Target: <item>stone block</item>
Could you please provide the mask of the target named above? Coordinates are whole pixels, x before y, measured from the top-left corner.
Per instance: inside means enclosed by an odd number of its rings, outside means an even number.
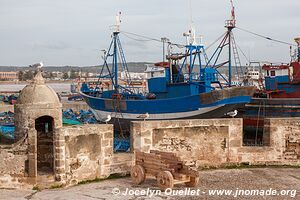
[[[65,151],[65,147],[55,147],[54,150],[55,153],[59,153],[59,154],[63,153],[64,155]]]
[[[113,137],[113,132],[105,132],[104,135],[104,139],[112,139]]]
[[[65,165],[65,160],[59,159],[55,159],[55,167],[64,167]]]
[[[150,145],[146,145],[142,147],[141,150],[143,152],[149,152],[151,147]]]
[[[65,140],[55,140],[54,142],[54,146],[57,147],[64,147],[65,145]]]
[[[152,130],[144,130],[141,132],[141,136],[144,137],[151,137],[152,133]]]
[[[64,128],[61,129],[64,129],[59,131],[55,133],[54,133],[53,137],[54,141],[61,140],[59,141],[64,141],[65,139],[64,130],[65,132]]]
[[[109,165],[111,162],[111,160],[106,158],[106,159],[103,160],[103,165]]]
[[[108,139],[103,139],[101,142],[101,146],[103,147],[110,146],[110,140]]]
[[[111,157],[113,153],[113,149],[109,147],[105,147],[107,148],[104,148],[104,156],[107,157]]]
[[[62,167],[57,167],[56,165],[55,170],[55,174],[64,174],[65,172],[65,167],[64,166]]]
[[[229,142],[230,148],[235,147],[242,147],[242,141],[238,139],[237,139],[230,140],[230,144]]]
[[[147,145],[152,144],[152,140],[148,138],[144,138],[144,144],[149,144]]]
[[[28,145],[28,152],[31,153],[36,153],[37,152],[37,148],[36,145]]]
[[[64,160],[65,160],[65,156],[66,158],[65,154],[61,153],[55,153],[54,156],[55,154],[55,159]]]

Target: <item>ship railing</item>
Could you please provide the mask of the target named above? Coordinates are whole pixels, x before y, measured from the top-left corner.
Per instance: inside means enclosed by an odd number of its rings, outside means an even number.
[[[138,95],[145,94],[146,90],[145,92],[145,88],[141,87],[135,87],[133,86],[129,88],[131,89],[121,86],[120,87],[120,93],[127,93],[135,95]]]
[[[236,20],[226,20],[225,23],[225,27],[232,28],[234,28],[236,24]]]

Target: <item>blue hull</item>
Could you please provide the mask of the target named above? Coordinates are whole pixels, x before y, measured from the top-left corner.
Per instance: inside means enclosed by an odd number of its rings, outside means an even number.
[[[253,87],[238,87],[236,88],[231,88],[219,90],[215,90],[211,92],[190,96],[186,96],[173,98],[145,100],[121,100],[95,97],[82,93],[81,94],[87,103],[91,108],[98,119],[99,120],[104,120],[109,114],[113,117],[118,118],[133,120],[139,119],[139,115],[149,114],[148,118],[155,120],[189,118],[195,118],[196,116],[205,115],[218,109],[222,108],[222,113],[221,111],[218,116],[213,117],[223,117],[227,111],[231,111],[234,106],[238,105],[242,105],[250,102],[254,91]]]

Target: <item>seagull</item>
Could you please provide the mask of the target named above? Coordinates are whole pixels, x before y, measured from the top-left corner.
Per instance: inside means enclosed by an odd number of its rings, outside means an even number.
[[[142,119],[144,119],[144,121],[150,117],[148,116],[150,116],[148,112],[147,113],[139,115],[138,117],[137,115],[137,118]]]
[[[230,116],[233,118],[238,114],[238,111],[236,110],[232,111],[231,111],[225,114],[225,115]]]
[[[35,68],[39,70],[40,69],[44,66],[42,62],[38,63],[32,65],[29,65],[29,67]]]
[[[103,121],[107,124],[111,119],[111,115],[107,115],[107,118]]]

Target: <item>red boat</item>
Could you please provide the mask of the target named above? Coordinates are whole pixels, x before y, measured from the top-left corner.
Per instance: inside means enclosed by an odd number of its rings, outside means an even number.
[[[263,89],[257,92],[252,100],[249,104],[246,104],[246,108],[243,113],[244,127],[245,132],[244,139],[244,143],[253,144],[254,140],[255,145],[259,144],[263,145],[262,140],[264,132],[264,118],[285,117],[300,117],[300,38],[296,38],[297,48],[295,55],[292,62],[288,64],[272,65],[274,64],[266,64],[261,67],[264,72],[264,85]]]

